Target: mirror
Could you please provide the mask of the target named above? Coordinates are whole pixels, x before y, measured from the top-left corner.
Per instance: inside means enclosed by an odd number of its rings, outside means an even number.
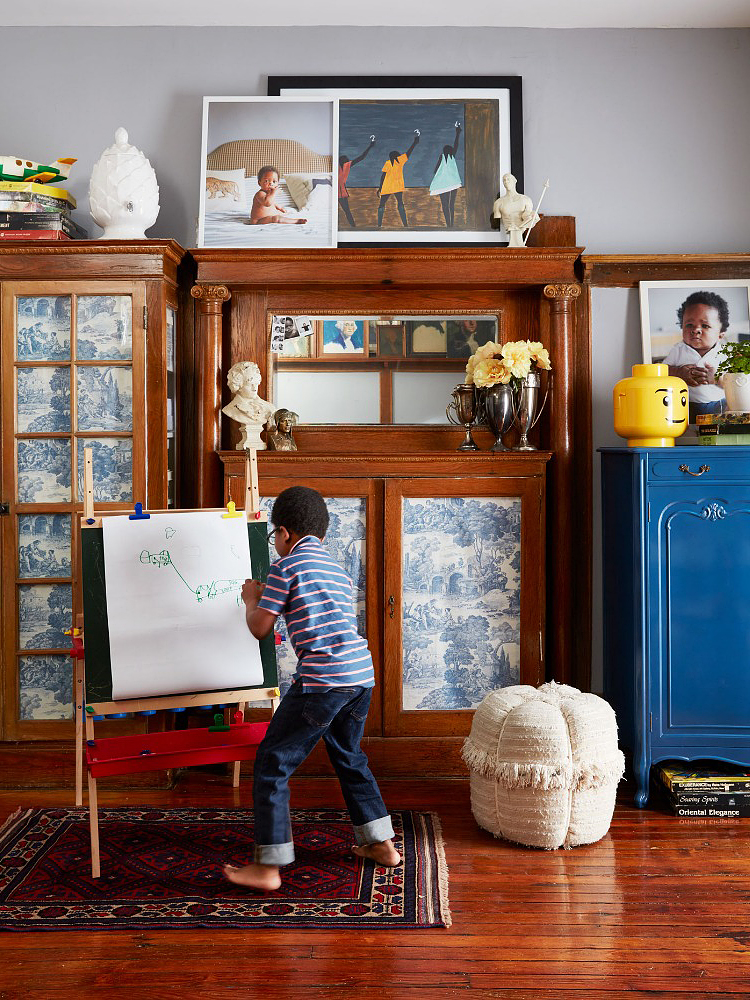
[[[445,409],[454,386],[464,380],[466,361],[482,344],[499,341],[501,314],[464,314],[377,316],[369,315],[269,316],[274,405],[286,407],[299,414],[300,423],[318,425],[359,424],[446,424]]]

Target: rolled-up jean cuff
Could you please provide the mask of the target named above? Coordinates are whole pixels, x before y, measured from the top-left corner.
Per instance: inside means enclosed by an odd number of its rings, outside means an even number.
[[[283,866],[291,863],[295,860],[294,845],[292,841],[284,844],[262,845],[255,845],[254,850],[254,861],[259,864]]]
[[[375,843],[379,843],[394,837],[394,832],[390,815],[369,822],[360,826],[354,826],[355,839],[358,846],[364,846]]]

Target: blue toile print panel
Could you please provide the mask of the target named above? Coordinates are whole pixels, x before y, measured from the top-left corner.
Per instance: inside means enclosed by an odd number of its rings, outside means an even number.
[[[19,614],[19,649],[44,649],[69,647],[71,641],[64,634],[66,629],[70,629],[72,621],[72,589],[70,584],[55,584],[51,585],[22,585],[18,588]]]
[[[69,432],[71,427],[70,383],[70,371],[68,367],[31,367],[17,369],[17,433],[38,433]]]
[[[78,366],[77,371],[77,408],[78,430],[102,430],[128,431],[132,429],[133,418],[132,389],[132,371],[131,367],[107,366]]]
[[[360,634],[366,637],[366,541],[366,499],[361,497],[347,498],[325,498],[331,520],[324,544],[333,559],[344,568],[354,583],[355,593],[355,610]],[[279,684],[282,695],[288,690],[297,666],[297,660],[287,635],[284,619],[281,615],[277,622],[276,631],[283,641],[276,648]],[[262,509],[269,515],[275,498],[263,498],[261,502]],[[270,550],[271,562],[279,558],[271,539]]]
[[[22,503],[40,503],[69,502],[71,498],[71,448],[69,439],[36,439],[27,441],[19,441],[17,448],[17,477],[18,501]]]
[[[78,455],[78,496],[83,498],[84,492],[83,476],[84,462],[84,449],[88,447],[92,448],[94,502],[133,502],[133,481],[132,462],[133,454],[132,439],[101,438],[93,439],[80,438],[77,443]]]
[[[20,578],[68,577],[72,575],[71,556],[71,516],[66,514],[40,514],[38,515],[20,515],[18,519],[19,544],[19,574]]]
[[[36,360],[57,361],[70,360],[71,320],[71,305],[70,296],[19,296],[16,301],[16,356],[18,361],[32,361]]]
[[[76,355],[79,360],[129,360],[132,356],[132,301],[130,296],[115,295],[78,296],[77,303],[77,324]]]
[[[69,719],[73,717],[73,702],[71,661],[67,655],[52,654],[20,657],[19,666],[20,706],[19,716],[21,720],[60,719]]]
[[[403,678],[402,697],[404,710],[463,710],[476,708],[488,692],[520,681],[520,562],[521,498],[481,498],[404,498],[402,510],[403,548],[403,585],[402,606]]]

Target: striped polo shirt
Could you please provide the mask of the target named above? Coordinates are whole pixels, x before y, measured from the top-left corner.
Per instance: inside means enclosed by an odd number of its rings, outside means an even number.
[[[354,589],[350,577],[331,557],[318,538],[309,534],[296,543],[290,553],[271,564],[263,594],[257,607],[276,615],[284,614],[288,635],[299,662],[294,678],[301,681],[304,692],[310,693],[341,686],[374,687],[374,673],[372,659],[365,639],[359,635],[353,607]]]

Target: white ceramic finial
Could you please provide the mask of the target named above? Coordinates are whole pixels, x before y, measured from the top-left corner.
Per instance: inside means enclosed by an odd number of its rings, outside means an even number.
[[[94,221],[104,229],[103,239],[145,239],[145,230],[155,223],[159,211],[158,186],[154,171],[143,152],[128,143],[128,131],[120,126],[115,133],[115,143],[105,150],[93,168],[89,188],[90,212]]]

